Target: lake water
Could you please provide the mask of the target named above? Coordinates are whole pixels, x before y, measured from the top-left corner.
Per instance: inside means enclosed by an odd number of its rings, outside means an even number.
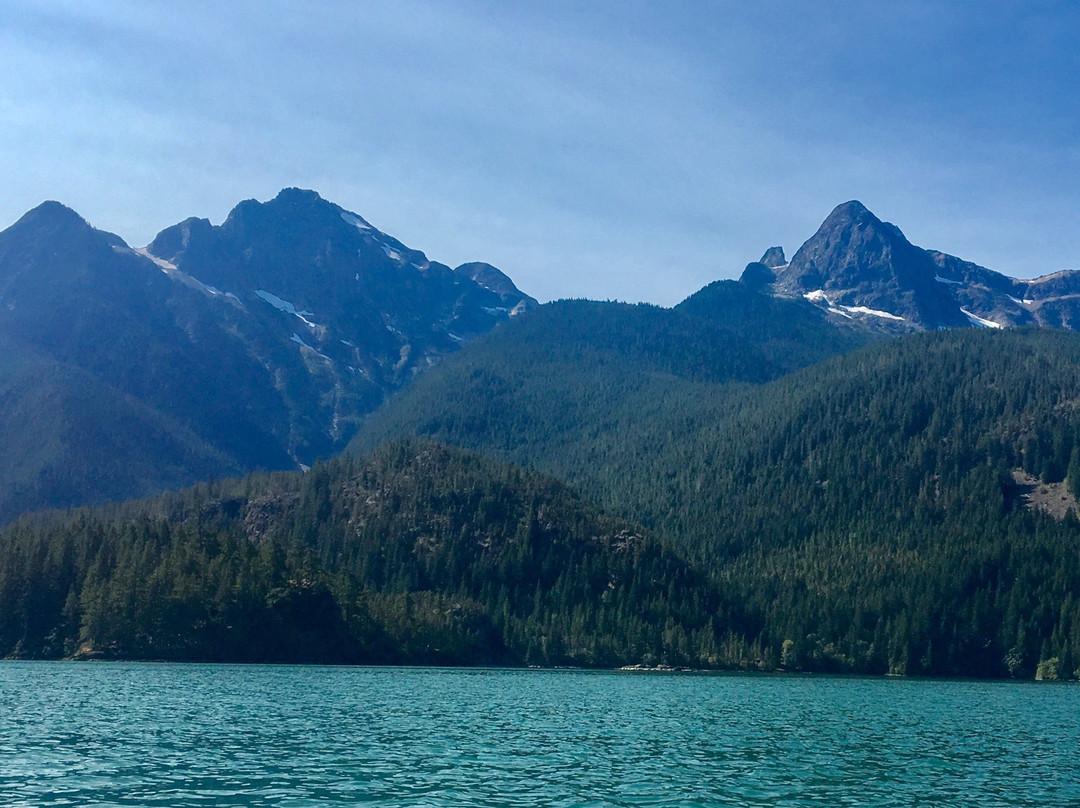
[[[602,672],[0,662],[0,806],[294,806],[339,805],[426,806],[1080,806],[1080,685]]]

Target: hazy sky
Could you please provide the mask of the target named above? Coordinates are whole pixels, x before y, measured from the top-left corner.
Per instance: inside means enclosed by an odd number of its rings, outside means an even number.
[[[139,247],[158,231],[193,214],[219,223],[242,198],[270,199],[285,185],[311,188],[444,264],[488,260],[537,298],[585,297],[673,304],[714,279],[734,276],[772,244],[792,254],[836,204],[857,198],[920,245],[940,249],[1021,278],[1080,265],[1080,0],[1001,2],[617,2],[236,1],[4,0],[0,9],[0,228],[45,199],[56,199]]]

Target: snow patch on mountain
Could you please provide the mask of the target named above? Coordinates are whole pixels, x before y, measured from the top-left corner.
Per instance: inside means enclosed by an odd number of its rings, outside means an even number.
[[[935,281],[943,284],[952,285],[965,285],[963,281],[958,281],[945,278],[939,275],[935,275]]]
[[[296,342],[301,348],[305,348],[309,350],[317,356],[329,363],[334,361],[320,352],[301,338],[298,334],[294,332],[291,337],[291,341]]]
[[[804,294],[803,297],[807,300],[813,302],[824,302],[828,305],[830,303],[824,290],[815,290]]]
[[[840,306],[845,310],[852,313],[863,314],[898,321],[904,321],[905,318],[885,311],[872,309],[865,306]]]
[[[371,226],[358,217],[344,210],[341,214],[341,218],[348,223],[353,225],[362,231],[368,231],[373,229]]]
[[[307,319],[307,317],[313,315],[313,312],[307,311],[298,311],[293,304],[276,296],[265,290],[255,290],[256,295],[280,311],[296,316],[311,328],[321,328],[322,326]]]
[[[173,263],[158,257],[149,252],[147,248],[134,248],[133,252],[151,261],[156,265],[171,279],[200,290],[211,296],[224,296],[235,298],[231,293],[226,294],[212,286],[205,284],[189,274],[182,271]]]
[[[973,324],[995,329],[1002,329],[1003,327],[1000,323],[980,317],[961,307],[960,310]]]
[[[141,248],[135,248],[134,252],[150,260],[160,268],[164,273],[168,275],[172,272],[179,272],[178,267],[174,264],[158,257],[149,252],[145,246]]]
[[[399,263],[404,260],[399,252],[389,245],[381,242],[380,245],[387,257]]]

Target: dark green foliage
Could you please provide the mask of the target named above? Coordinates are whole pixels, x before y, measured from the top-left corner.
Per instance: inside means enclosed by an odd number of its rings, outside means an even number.
[[[95,656],[114,658],[458,664],[620,665],[629,663],[716,664],[715,594],[704,578],[631,524],[607,517],[549,478],[434,445],[399,442],[360,460],[347,458],[316,466],[306,474],[282,474],[200,486],[182,493],[110,509],[23,519],[0,536],[0,655],[24,657]]]
[[[717,282],[672,309],[590,301],[559,301],[505,324],[419,377],[388,405],[370,417],[350,449],[364,452],[397,435],[413,435],[491,453],[510,462],[536,466],[559,477],[606,507],[624,502],[620,494],[651,484],[652,454],[659,446],[690,436],[701,396],[710,401],[731,394],[739,384],[764,382],[866,342],[865,333],[837,329],[808,303],[771,299],[734,282]],[[661,433],[643,433],[643,424],[661,424]]]
[[[808,668],[939,674],[1032,676],[1039,660],[1056,655],[1071,675],[1080,667],[1080,612],[1073,606],[1080,592],[1080,527],[1074,513],[1060,522],[1027,508],[1016,494],[1011,471],[1020,468],[1048,482],[1060,482],[1068,472],[1073,447],[1080,444],[1080,340],[1075,334],[1041,331],[998,333],[970,331],[922,335],[868,348],[782,380],[730,402],[724,420],[702,430],[710,454],[698,454],[670,446],[671,455],[659,461],[665,469],[680,469],[681,487],[698,486],[700,504],[682,522],[681,538],[727,581],[746,609],[762,622],[762,645],[779,648],[786,638],[794,641],[793,658]]]
[[[1046,331],[928,333],[875,344],[787,375],[789,368],[840,349],[839,343],[813,343],[817,315],[797,303],[762,316],[778,303],[721,283],[673,309],[566,301],[513,322],[427,373],[370,423],[366,441],[409,433],[472,447],[561,476],[627,522],[604,514],[549,477],[430,443],[390,443],[368,456],[318,464],[304,475],[255,476],[109,510],[22,520],[0,537],[0,654],[26,657],[80,654],[144,658],[473,664],[608,665],[663,662],[708,667],[1070,679],[1080,670],[1080,525],[1075,510],[1058,519],[1034,506],[1020,481],[1035,478],[1058,499],[1080,489],[1080,335]]]
[[[1074,514],[1060,521],[1026,505],[1012,476],[1015,469],[1075,491],[1080,485],[1080,336],[1064,332],[967,330],[924,334],[873,345],[762,385],[731,384],[653,369],[640,359],[581,362],[563,345],[563,363],[515,359],[531,350],[504,332],[434,370],[371,421],[371,440],[403,434],[425,435],[490,452],[555,473],[610,509],[647,526],[715,579],[722,596],[714,620],[722,665],[774,665],[819,670],[1031,677],[1040,663],[1054,657],[1064,677],[1080,669],[1080,526]]]

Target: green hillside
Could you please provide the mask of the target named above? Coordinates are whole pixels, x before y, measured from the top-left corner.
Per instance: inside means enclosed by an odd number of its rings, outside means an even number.
[[[744,394],[724,418],[698,430],[699,443],[671,442],[656,458],[657,470],[668,477],[664,487],[684,497],[668,499],[676,518],[658,518],[655,526],[677,536],[726,581],[726,587],[764,627],[763,644],[774,647],[788,640],[788,661],[800,665],[942,674],[1030,674],[1074,673],[1080,665],[1080,523],[1072,499],[1080,484],[1080,340],[1075,334],[1046,331],[1008,332],[965,331],[933,333],[872,346]],[[1051,517],[1048,501],[1028,500],[1018,480],[1038,478],[1068,511]]]
[[[243,469],[236,461],[173,418],[106,383],[85,370],[38,355],[29,347],[0,333],[0,403],[4,416],[0,421],[0,444],[4,447],[0,473],[0,525],[11,520],[21,512],[51,504],[88,500],[92,503],[116,501],[190,484],[192,479],[239,474]]]
[[[0,535],[0,656],[454,664],[620,665],[661,663],[716,668],[1075,679],[1080,668],[1080,334],[1043,330],[931,332],[866,345],[862,332],[827,329],[802,303],[764,300],[735,284],[717,284],[674,310],[580,301],[553,304],[502,326],[425,373],[370,419],[360,439],[380,448],[316,465],[308,474],[259,475],[113,508],[25,518]]]
[[[868,343],[866,331],[833,326],[809,303],[773,299],[751,291],[742,284],[728,281],[710,285],[674,309],[589,301],[559,301],[505,324],[423,374],[365,422],[349,450],[361,453],[399,435],[412,435],[489,453],[509,462],[535,466],[570,483],[590,499],[625,510],[628,499],[621,494],[641,484],[650,462],[654,437],[644,438],[643,427],[652,422],[679,431],[692,422],[698,409],[735,393],[741,385],[758,385],[825,358]],[[636,508],[634,518],[647,517],[647,509]],[[644,492],[633,501],[645,504]]]
[[[720,664],[713,618],[719,607],[712,587],[675,555],[632,524],[608,517],[551,479],[456,450],[421,443],[397,443],[361,459],[344,458],[314,467],[310,472],[252,476],[103,510],[44,515],[21,520],[0,534],[0,656],[39,658],[70,656],[135,659],[438,664],[620,665],[633,663]]]
[[[517,361],[520,345],[502,331],[425,376],[372,420],[368,441],[405,433],[426,436],[498,454],[565,478],[615,512],[643,523],[717,579],[730,613],[731,642],[744,643],[747,662],[822,670],[981,675],[1005,675],[1072,674],[1080,665],[1080,533],[1074,512],[1058,520],[1022,497],[1032,476],[1059,501],[1080,483],[1080,337],[1065,332],[964,330],[923,334],[873,345],[764,384],[720,384],[657,371],[631,363],[577,362],[568,350],[550,362]]]

